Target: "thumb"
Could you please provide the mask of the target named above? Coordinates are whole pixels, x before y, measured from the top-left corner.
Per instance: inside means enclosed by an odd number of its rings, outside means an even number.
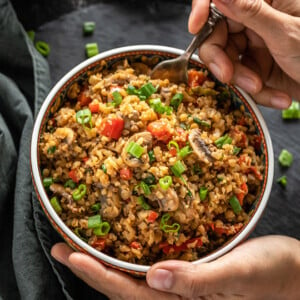
[[[201,296],[219,293],[228,295],[233,293],[240,288],[236,286],[236,280],[233,280],[235,271],[233,266],[226,263],[213,262],[196,265],[188,262],[180,261],[171,261],[171,260],[155,264],[148,272],[146,278],[149,286],[155,289],[180,295],[189,299],[192,298],[197,298]],[[228,276],[230,269],[231,276]]]

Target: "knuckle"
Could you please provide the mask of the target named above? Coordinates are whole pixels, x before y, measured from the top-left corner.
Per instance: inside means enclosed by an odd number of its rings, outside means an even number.
[[[233,2],[240,2],[240,6],[242,10],[249,18],[254,17],[260,14],[262,8],[263,0],[236,0]]]

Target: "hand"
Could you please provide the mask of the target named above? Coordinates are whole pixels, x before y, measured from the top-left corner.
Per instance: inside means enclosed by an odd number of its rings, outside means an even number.
[[[299,287],[300,277],[300,242],[292,238],[281,236],[268,236],[249,240],[239,246],[224,256],[212,262],[195,265],[187,262],[179,261],[166,261],[158,263],[151,267],[147,274],[147,281],[150,287],[163,291],[180,295],[189,299],[246,299],[244,300],[253,299],[257,300],[262,299],[300,299],[300,291]]]
[[[291,104],[291,97],[300,100],[300,2],[292,0],[281,1],[277,0],[254,0],[250,1],[234,0],[213,0],[218,9],[227,17],[227,26],[222,22],[216,27],[215,31],[199,49],[199,56],[217,78],[223,82],[233,82],[251,94],[257,102],[263,105],[281,109],[286,108]],[[192,10],[189,19],[189,30],[193,35],[200,30],[208,16],[209,0],[193,0]]]
[[[73,273],[87,283],[88,285],[112,299],[121,299],[127,300],[136,299],[151,300],[155,299],[164,300],[172,300],[174,299],[172,295],[149,288],[145,281],[141,279],[136,279],[122,272],[106,267],[96,260],[86,254],[75,252],[64,243],[59,243],[54,245],[51,251],[52,256],[57,260],[71,269]]]

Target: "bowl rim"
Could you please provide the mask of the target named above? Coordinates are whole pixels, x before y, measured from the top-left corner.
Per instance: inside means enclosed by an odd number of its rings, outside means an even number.
[[[145,44],[143,45],[134,45],[116,48],[103,52],[84,61],[75,66],[68,72],[53,86],[40,108],[35,120],[31,139],[30,160],[32,177],[35,190],[41,205],[52,225],[57,229],[61,230],[64,236],[65,240],[77,244],[82,250],[107,264],[121,269],[139,273],[146,273],[149,269],[151,265],[140,265],[126,262],[105,254],[95,249],[82,240],[62,221],[53,208],[43,186],[38,164],[38,146],[39,136],[44,117],[49,105],[59,90],[75,75],[82,70],[103,59],[126,52],[146,51],[161,52],[173,55],[181,55],[185,50],[167,46]],[[274,173],[274,159],[273,148],[270,134],[260,110],[250,96],[240,88],[234,85],[230,85],[238,91],[248,103],[255,115],[260,125],[266,144],[266,161],[268,162],[266,166],[266,171],[268,175],[265,182],[264,191],[259,204],[250,220],[238,234],[228,243],[222,246],[210,254],[190,263],[197,264],[212,261],[228,252],[239,244],[249,236],[262,214],[267,204],[271,191]],[[195,53],[190,59],[199,63],[203,63]]]

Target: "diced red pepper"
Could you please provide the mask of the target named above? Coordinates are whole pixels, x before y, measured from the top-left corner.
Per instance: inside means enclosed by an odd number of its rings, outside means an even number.
[[[70,170],[68,174],[69,178],[70,178],[76,183],[80,182],[79,181],[79,177],[78,179],[77,173],[75,169],[71,169],[73,170]]]
[[[85,90],[81,92],[77,98],[77,99],[79,102],[81,106],[87,106],[92,100],[91,98],[86,95],[86,91]]]
[[[244,181],[243,184],[241,186],[242,192],[236,194],[236,198],[237,197],[239,201],[241,206],[243,205],[243,201],[245,196],[248,192],[248,188],[246,183]]]
[[[168,246],[161,247],[162,251],[166,254],[169,254],[174,252],[176,253],[184,251],[188,249],[194,244],[193,247],[201,247],[203,243],[202,242],[201,238],[192,238],[179,246],[175,245],[166,245]]]
[[[98,238],[95,242],[90,245],[98,250],[103,250],[105,248],[106,244],[106,240],[102,238]]]
[[[131,169],[127,168],[122,168],[120,171],[120,175],[121,179],[128,180],[130,180],[131,179],[133,174],[132,173]]]
[[[141,249],[142,247],[140,243],[135,241],[133,241],[130,245],[131,248],[136,249]]]
[[[89,106],[90,111],[93,113],[98,113],[99,111],[99,103],[90,103]]]
[[[256,178],[261,181],[263,178],[262,174],[258,171],[257,167],[253,166],[250,166],[249,169],[249,171],[253,172]]]
[[[169,151],[169,153],[173,156],[177,156],[177,149],[175,147],[171,147]]]
[[[216,226],[212,229],[215,233],[220,235],[224,234],[227,235],[231,235],[235,234],[241,229],[243,225],[242,223],[238,223],[230,226],[223,225],[222,227]]]
[[[193,69],[188,71],[188,85],[191,87],[195,87],[203,84],[204,81],[208,79],[207,78],[202,71],[198,71]]]
[[[153,223],[158,217],[158,213],[154,211],[150,211],[150,212],[147,218],[147,222],[149,223]]]
[[[116,139],[116,140],[120,138],[121,135],[124,128],[124,120],[120,118],[117,118],[113,119],[104,119],[101,124],[100,128],[100,132],[101,134],[110,138]]]
[[[85,163],[88,161],[89,157],[86,157],[82,158],[82,161]]]
[[[157,121],[155,121],[148,124],[147,129],[156,139],[165,143],[168,143],[172,138],[172,133],[169,125],[166,123],[159,120]]]

